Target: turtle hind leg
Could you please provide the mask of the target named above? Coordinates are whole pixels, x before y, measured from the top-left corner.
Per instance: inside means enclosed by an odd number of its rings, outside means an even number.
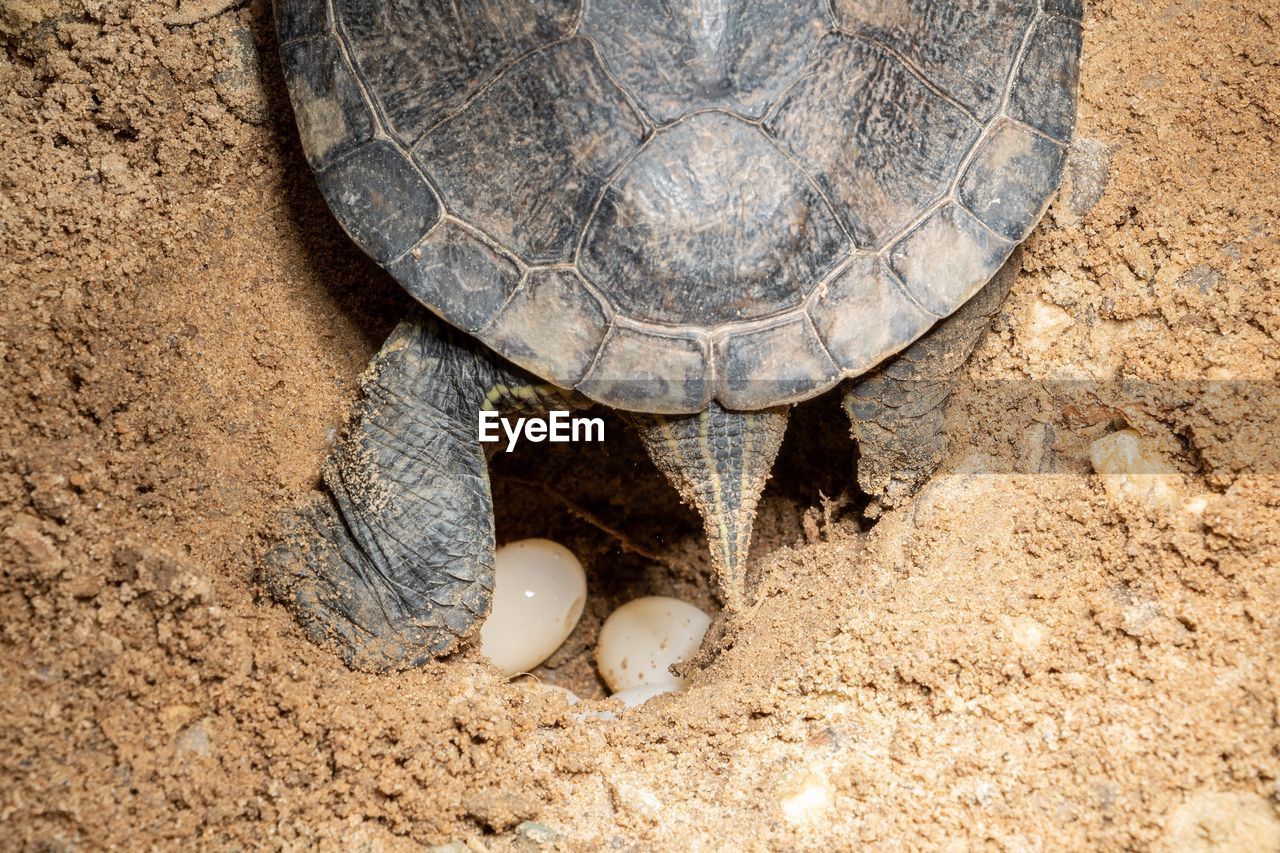
[[[848,384],[843,393],[843,406],[851,421],[859,451],[857,474],[859,487],[886,506],[897,506],[916,493],[940,466],[948,451],[944,424],[945,404],[960,379],[962,368],[1006,298],[1020,264],[1016,253],[984,288],[954,314],[940,322],[922,338],[875,371]]]
[[[632,416],[651,459],[676,488],[685,502],[697,509],[703,520],[721,595],[730,616],[746,606],[745,570],[757,505],[785,433],[790,409],[786,407],[746,413],[728,411],[713,403],[707,410],[697,415],[677,416],[636,415]]]
[[[488,610],[493,579],[494,529],[486,459],[477,437],[478,411],[494,403],[507,402],[512,393],[533,388],[531,379],[502,364],[479,345],[431,321],[405,321],[392,333],[362,379],[362,396],[342,437],[323,469],[326,492],[287,521],[283,541],[266,557],[265,580],[270,592],[293,612],[311,639],[336,648],[352,668],[380,671],[416,666],[451,650],[475,629]],[[523,394],[521,404],[532,409],[538,395]]]

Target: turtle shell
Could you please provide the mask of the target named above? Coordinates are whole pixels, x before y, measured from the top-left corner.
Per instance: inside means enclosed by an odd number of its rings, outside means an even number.
[[[1074,120],[1082,10],[1080,0],[697,0],[683,4],[638,0],[278,0],[277,17],[284,68],[304,149],[329,204],[349,235],[428,308],[542,378],[622,409],[656,412],[698,412],[713,398],[730,409],[755,409],[812,397],[903,349],[980,289],[1034,226],[1059,183]]]

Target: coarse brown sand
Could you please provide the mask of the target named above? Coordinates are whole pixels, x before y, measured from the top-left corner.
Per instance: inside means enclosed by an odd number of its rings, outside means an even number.
[[[691,689],[608,720],[588,654],[602,615],[629,595],[667,591],[713,607],[698,527],[617,421],[603,447],[521,452],[497,462],[498,538],[552,535],[583,554],[594,593],[581,627],[538,676],[587,697],[575,708],[531,679],[508,685],[472,651],[412,673],[383,677],[350,672],[263,593],[256,568],[281,514],[313,490],[330,435],[341,427],[361,369],[408,303],[391,281],[352,247],[327,212],[300,154],[278,67],[266,1],[0,0],[0,280],[3,284],[0,408],[0,836],[5,848],[300,847],[394,849],[453,842],[455,849],[811,848],[1280,850],[1280,477],[1276,385],[1280,354],[1280,10],[1272,0],[1089,3],[1078,140],[1065,190],[1027,245],[1012,296],[948,407],[953,459],[919,496],[895,509],[869,505],[854,489],[847,427],[831,399],[799,412],[758,525],[759,599]],[[1159,472],[1140,482],[1110,475],[1093,442],[1131,439],[1134,430]]]

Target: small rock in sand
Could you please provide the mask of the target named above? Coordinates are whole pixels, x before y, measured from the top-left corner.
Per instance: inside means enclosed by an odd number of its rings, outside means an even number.
[[[1075,218],[1082,219],[1098,204],[1105,192],[1109,181],[1111,165],[1118,146],[1098,140],[1079,137],[1072,144],[1068,156],[1065,170],[1067,180],[1066,207]]]
[[[1254,851],[1258,853],[1277,853],[1280,849],[1280,822],[1272,806],[1262,797],[1254,793],[1207,791],[1195,792],[1169,816],[1165,833],[1155,849],[1171,853],[1225,853],[1232,851]]]
[[[233,114],[247,123],[257,125],[264,123],[268,117],[267,97],[262,82],[259,53],[250,30],[241,26],[236,26],[219,36],[223,53],[215,63],[214,86],[216,92]]]
[[[179,734],[175,744],[175,754],[180,755],[192,754],[204,757],[209,755],[210,749],[210,737],[207,725],[207,721],[202,719],[189,726]]]
[[[557,832],[544,824],[534,821],[525,821],[517,826],[515,830],[515,843],[518,849],[541,849],[552,846],[558,839]]]
[[[1100,475],[1109,499],[1119,504],[1136,504],[1151,509],[1173,509],[1181,506],[1183,495],[1183,477],[1165,461],[1151,441],[1132,430],[1124,430],[1104,436],[1090,446],[1090,458],[1094,471]]]

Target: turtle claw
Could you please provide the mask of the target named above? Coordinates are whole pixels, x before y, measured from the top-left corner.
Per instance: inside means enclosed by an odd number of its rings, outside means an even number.
[[[457,633],[421,623],[405,610],[384,600],[387,587],[381,573],[352,536],[333,502],[326,494],[300,507],[284,522],[282,541],[265,556],[264,580],[271,594],[294,614],[309,639],[340,654],[350,668],[378,672],[416,667],[453,648],[466,625]]]
[[[297,510],[285,524],[283,542],[267,556],[266,582],[274,596],[294,613],[311,639],[337,649],[352,668],[381,671],[414,667],[451,651],[477,628],[489,608],[494,550],[492,510],[484,453],[474,438],[476,416],[488,388],[516,383],[516,378],[497,373],[484,354],[433,323],[411,320],[401,324],[384,345],[362,382],[362,397],[324,469],[325,493]]]
[[[416,315],[394,330],[362,380],[362,396],[324,468],[325,494],[297,510],[285,524],[283,542],[267,556],[266,582],[274,596],[294,613],[311,639],[337,649],[352,668],[373,671],[407,669],[449,653],[478,629],[490,606],[495,548],[492,506],[485,455],[475,433],[479,410],[488,405],[542,407],[535,380],[497,361],[486,349],[433,321]]]

